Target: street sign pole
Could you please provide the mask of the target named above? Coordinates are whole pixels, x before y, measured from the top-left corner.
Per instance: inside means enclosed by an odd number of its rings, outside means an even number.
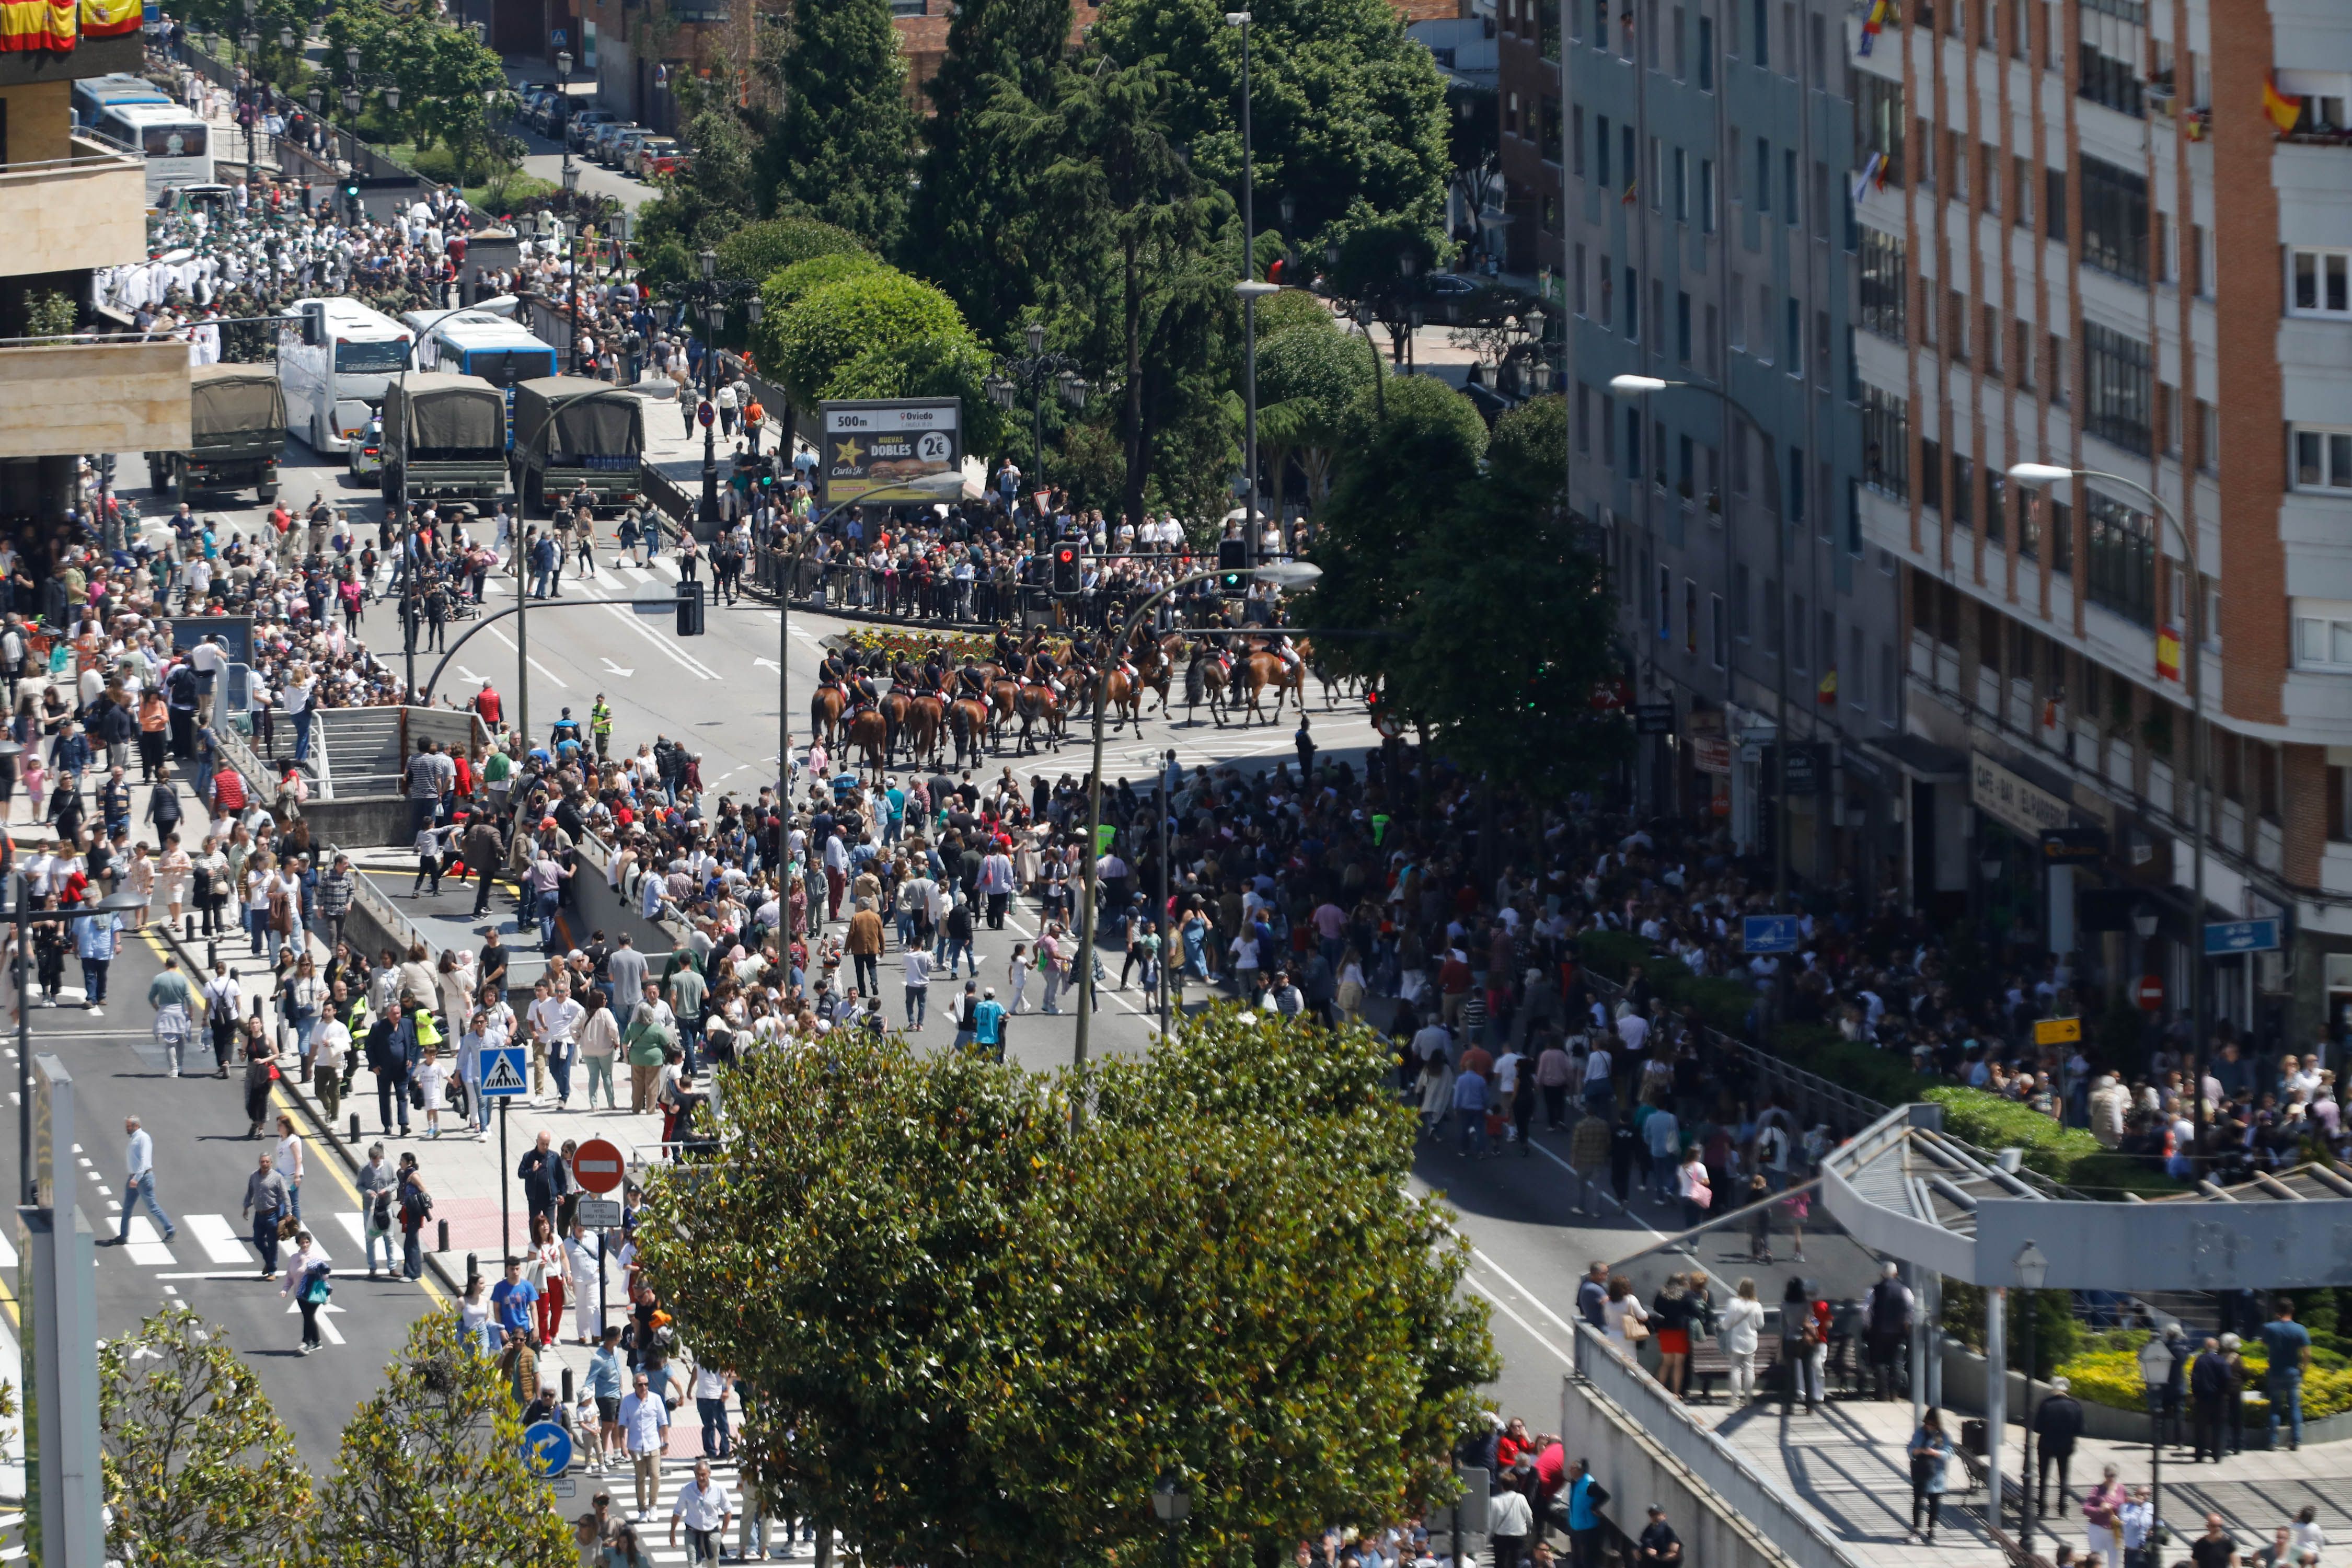
[[[500,1162],[502,1259],[513,1256],[510,1229],[510,1191],[512,1175],[508,1147],[509,1099],[502,1096],[499,1101],[500,1134]]]

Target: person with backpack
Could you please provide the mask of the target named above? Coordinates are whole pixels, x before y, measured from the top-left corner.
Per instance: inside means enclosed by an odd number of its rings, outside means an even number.
[[[369,1279],[379,1278],[374,1255],[379,1239],[383,1244],[385,1273],[394,1272],[393,1229],[398,1175],[385,1162],[383,1142],[371,1144],[368,1163],[360,1169],[355,1182],[362,1203]]]
[[[296,1232],[297,1251],[288,1263],[280,1296],[291,1296],[299,1306],[302,1320],[301,1340],[298,1354],[307,1356],[320,1347],[319,1312],[331,1296],[331,1264],[307,1228]]]
[[[411,1154],[402,1155],[404,1169],[399,1200],[404,1245],[404,1277],[413,1282],[423,1275],[422,1232],[433,1213],[433,1199]]]

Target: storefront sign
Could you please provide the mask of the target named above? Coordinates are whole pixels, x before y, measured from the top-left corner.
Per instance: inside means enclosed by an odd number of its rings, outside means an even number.
[[[824,443],[822,459],[824,505],[833,506],[883,490],[901,494],[908,482],[961,469],[961,401],[954,399],[908,399],[864,402],[826,402],[823,406]]]
[[[1730,747],[1728,741],[1720,735],[1701,735],[1691,739],[1689,750],[1694,768],[1700,773],[1719,775],[1727,775],[1731,770]]]
[[[2034,841],[2046,830],[2063,828],[2070,825],[2069,803],[2031,783],[1982,753],[1973,753],[1971,759],[1971,803],[1999,822]]]

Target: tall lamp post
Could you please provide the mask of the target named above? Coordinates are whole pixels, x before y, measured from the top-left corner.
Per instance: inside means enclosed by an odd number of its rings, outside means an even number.
[[[558,52],[560,112],[556,123],[556,133],[562,143],[562,173],[563,188],[568,191],[576,189],[578,175],[572,158],[570,126],[572,108],[569,86],[575,58],[568,49]]]
[[[2033,1402],[2035,1377],[2035,1329],[2038,1313],[2038,1295],[2045,1282],[2050,1261],[2030,1238],[2013,1258],[2018,1289],[2021,1291],[2022,1353],[2024,1385],[2023,1468],[2021,1478],[2021,1517],[2020,1545],[2030,1560],[2033,1534],[2042,1502],[2033,1470]],[[2005,1367],[1988,1367],[1990,1375],[2005,1375]]]
[[[2151,1504],[2150,1547],[2158,1544],[2154,1536],[2162,1518],[2161,1489],[2161,1459],[2165,1437],[2164,1413],[2174,1365],[2174,1355],[2162,1334],[2153,1332],[2136,1355],[2147,1394],[2151,1420]]]
[[[1172,1472],[1161,1475],[1153,1490],[1154,1515],[1166,1526],[1165,1551],[1167,1568],[1177,1568],[1181,1561],[1183,1527],[1189,1516],[1191,1500],[1188,1492]]]
[[[1773,440],[1762,421],[1748,407],[1722,389],[1702,384],[1624,374],[1612,378],[1611,390],[1631,399],[1677,387],[1715,396],[1756,428],[1764,460],[1764,474],[1774,527],[1775,593],[1782,597],[1768,613],[1768,627],[1776,616],[1785,624],[1784,605],[1788,590],[1787,521],[1783,512],[1779,468]],[[1783,624],[1774,654],[1775,739],[1770,779],[1775,794],[1774,871],[1774,910],[1784,913],[1788,904],[1788,844],[1790,822],[1788,780],[1788,756],[1792,742],[1788,725],[1788,648],[1791,628]]]
[[[1083,1072],[1087,1060],[1094,1001],[1094,971],[1104,741],[1103,710],[1107,703],[1108,679],[1116,660],[1106,660],[1099,673],[1092,708],[1091,761],[1087,786],[1087,827],[1083,847],[1079,974],[1074,1063]],[[1181,589],[1224,575],[1216,570],[1185,574],[1140,602],[1129,614],[1112,647],[1127,647],[1134,631],[1160,602]],[[1276,562],[1258,564],[1250,574],[1255,580],[1280,590],[1301,590],[1321,576],[1321,569],[1309,562]]]
[[[2190,1168],[2194,1173],[2206,1129],[2203,1059],[2207,1045],[2207,974],[2202,942],[2207,912],[2205,891],[2206,847],[2209,814],[2205,721],[2201,701],[2205,605],[2197,539],[2158,494],[2139,481],[2109,472],[2034,462],[2011,464],[2007,477],[2021,485],[2042,490],[2071,479],[2096,479],[2128,489],[2145,499],[2158,516],[2170,524],[2180,541],[2189,574],[2189,645],[2183,656],[2185,687],[2190,709],[2189,761],[2194,807],[2191,826],[2194,911],[2190,925],[2191,1094],[2194,1137]]]
[[[762,318],[763,303],[756,282],[747,280],[721,281],[717,278],[718,256],[714,249],[706,248],[698,253],[699,280],[679,291],[683,301],[700,314],[703,323],[703,393],[706,405],[714,396],[718,351],[716,337],[724,328],[727,304],[741,297],[747,321],[755,328]],[[705,432],[700,512],[705,522],[714,521],[719,514],[715,437],[717,423],[715,409],[697,410]]]
[[[1045,477],[1043,412],[1047,389],[1051,385],[1066,404],[1082,412],[1093,388],[1082,374],[1079,362],[1071,356],[1045,351],[1045,327],[1034,321],[1024,330],[1028,353],[1015,358],[997,357],[982,384],[989,397],[999,408],[1010,410],[1024,390],[1033,403],[1033,460],[1036,468],[1034,482],[1041,487]]]
[[[1254,151],[1252,128],[1251,43],[1252,12],[1245,10],[1224,13],[1225,23],[1240,31],[1242,49],[1241,90],[1244,163],[1242,198],[1244,237],[1240,278],[1234,291],[1243,302],[1244,318],[1244,518],[1245,560],[1255,564],[1259,558],[1257,427],[1255,314],[1257,299],[1278,292],[1278,286],[1257,280],[1255,256],[1254,194]]]

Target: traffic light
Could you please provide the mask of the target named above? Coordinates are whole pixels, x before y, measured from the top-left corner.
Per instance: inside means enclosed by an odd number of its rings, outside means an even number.
[[[323,302],[306,302],[301,308],[301,337],[305,347],[323,347],[326,342],[326,316]]]
[[[1218,549],[1219,587],[1225,593],[1237,594],[1243,591],[1248,569],[1246,542],[1239,537],[1220,539]]]
[[[1053,592],[1057,595],[1075,595],[1080,591],[1081,578],[1078,552],[1074,545],[1064,543],[1055,547],[1053,569]]]
[[[677,589],[677,635],[681,637],[700,636],[705,634],[705,584],[698,581],[678,583]]]

